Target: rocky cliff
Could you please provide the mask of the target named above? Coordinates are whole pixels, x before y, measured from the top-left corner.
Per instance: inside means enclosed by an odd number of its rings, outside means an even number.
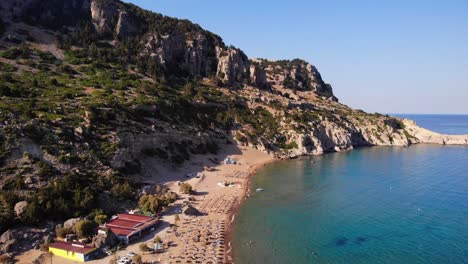
[[[157,73],[166,73],[170,75],[210,77],[214,76],[218,78],[222,84],[231,87],[237,87],[248,84],[263,88],[275,85],[297,90],[311,90],[323,96],[336,99],[333,95],[331,86],[324,83],[317,69],[309,63],[298,59],[291,61],[249,60],[242,50],[231,47],[226,47],[219,37],[189,22],[166,17],[137,9],[133,6],[118,1],[92,0],[77,0],[71,1],[57,0],[44,2],[35,0],[27,0],[21,1],[7,0],[0,4],[2,15],[12,21],[25,21],[29,23],[53,27],[77,26],[81,23],[87,23],[91,24],[98,38],[110,40],[125,40],[131,38],[138,38],[140,50],[137,58],[145,63],[145,68],[150,64]]]

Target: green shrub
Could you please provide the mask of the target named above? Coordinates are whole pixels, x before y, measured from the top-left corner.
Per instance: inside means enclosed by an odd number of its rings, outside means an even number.
[[[185,194],[189,194],[193,193],[193,189],[191,185],[187,183],[181,183],[179,188],[181,193]]]
[[[81,238],[83,238],[92,237],[96,232],[95,233],[96,224],[91,221],[87,220],[82,220],[78,222],[77,222],[73,228],[76,234]]]

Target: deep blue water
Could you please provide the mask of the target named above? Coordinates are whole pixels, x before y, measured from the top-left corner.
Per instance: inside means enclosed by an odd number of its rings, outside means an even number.
[[[468,115],[414,115],[396,114],[391,116],[413,119],[411,120],[415,120],[418,125],[433,131],[445,134],[468,134]]]
[[[252,180],[252,196],[241,207],[233,227],[233,251],[236,263],[438,263],[468,263],[468,147],[460,146],[417,145],[405,148],[376,147],[359,149],[344,153],[336,153],[314,158],[279,162],[265,167]],[[264,192],[255,192],[255,188],[263,188]]]

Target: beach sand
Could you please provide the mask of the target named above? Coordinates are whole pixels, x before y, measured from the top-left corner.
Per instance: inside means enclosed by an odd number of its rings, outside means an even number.
[[[178,193],[180,198],[162,213],[160,224],[156,230],[125,249],[117,252],[114,256],[124,256],[129,252],[134,252],[141,255],[145,263],[232,263],[231,252],[227,237],[230,225],[234,218],[234,214],[243,199],[248,188],[249,180],[257,169],[275,160],[272,156],[253,148],[229,145],[216,155],[198,155],[182,166],[176,168],[161,166],[157,168],[159,177],[152,179],[144,179],[144,181],[153,184],[163,184]],[[161,238],[166,248],[159,253],[140,253],[139,244],[143,242],[153,248],[153,240],[157,235]],[[179,187],[179,182],[186,182],[192,185],[195,191],[193,195],[179,194]],[[200,216],[188,216],[182,213],[184,203],[188,202],[200,212]],[[39,256],[41,251],[33,250],[15,258],[23,263],[33,262],[30,256]],[[104,258],[87,262],[88,263],[103,263],[107,264],[111,261],[112,255]],[[60,263],[67,264],[76,262],[58,257],[53,257],[53,263]],[[232,158],[238,164],[224,164],[223,160],[227,157]],[[50,259],[43,256],[41,263],[50,263]],[[200,177],[186,177],[187,174],[195,175],[199,173]],[[231,182],[230,186],[222,186],[224,182]],[[176,224],[175,217],[178,213],[180,219]],[[178,225],[175,231],[170,226],[174,224]]]

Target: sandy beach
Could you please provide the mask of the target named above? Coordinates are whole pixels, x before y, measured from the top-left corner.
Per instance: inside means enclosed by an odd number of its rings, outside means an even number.
[[[141,255],[144,263],[232,263],[231,250],[228,237],[229,228],[235,216],[235,212],[243,199],[248,189],[249,179],[257,169],[275,160],[272,156],[253,148],[236,146],[231,145],[221,151],[216,155],[201,155],[193,157],[188,163],[176,168],[157,167],[158,174],[164,174],[164,178],[145,179],[145,182],[153,184],[163,184],[179,194],[179,199],[162,213],[158,228],[135,243],[130,244],[123,250],[118,251],[115,255],[87,262],[88,263],[109,263],[113,257],[125,256],[129,252],[134,252]],[[38,250],[31,250],[15,258],[21,263],[30,263],[36,259],[40,263],[51,263],[50,257]],[[139,243],[145,243],[150,247],[154,246],[153,240],[157,235],[162,239],[165,249],[156,254],[150,253],[142,253],[139,249]],[[194,188],[195,193],[191,195],[179,193],[179,186],[180,182],[187,182]],[[191,216],[183,214],[184,204],[188,203],[201,213],[197,216]],[[72,264],[76,262],[58,257],[53,257],[52,263]],[[237,164],[224,164],[223,160],[229,156]],[[179,215],[180,220],[176,221],[176,215]]]

